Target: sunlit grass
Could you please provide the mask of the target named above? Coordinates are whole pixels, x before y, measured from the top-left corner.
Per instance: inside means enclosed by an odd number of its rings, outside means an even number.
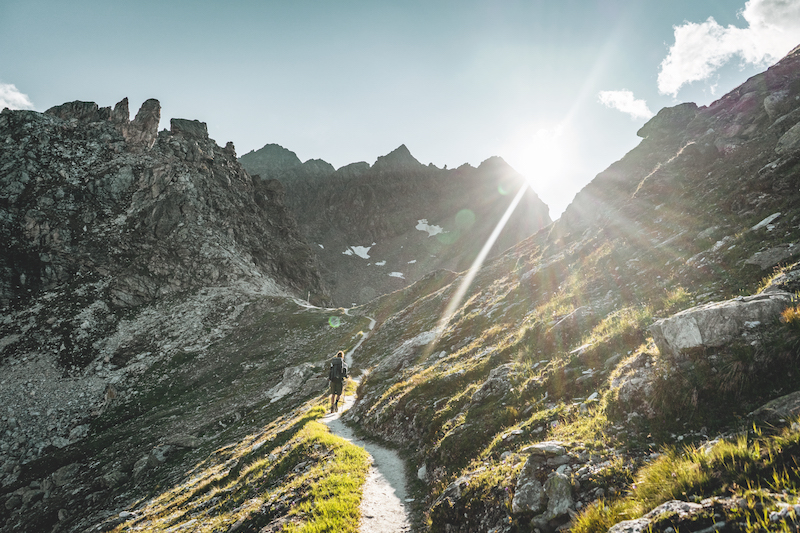
[[[115,531],[139,530],[156,532],[178,527],[188,527],[197,532],[226,530],[238,523],[246,523],[250,529],[258,529],[278,520],[290,531],[357,531],[361,490],[368,468],[368,455],[364,450],[331,434],[326,426],[316,421],[325,414],[326,397],[307,402],[302,408],[276,421],[261,432],[253,434],[233,444],[218,449],[199,465],[188,472],[184,480],[161,492],[135,510],[136,517],[116,527]]]
[[[765,490],[797,499],[800,480],[800,464],[796,461],[800,447],[800,426],[796,424],[777,435],[765,436],[758,431],[701,448],[667,449],[664,454],[637,474],[629,494],[614,501],[600,501],[588,508],[573,522],[573,533],[593,533],[607,530],[618,522],[639,517],[661,504],[672,499],[689,501],[715,495],[737,495],[750,500]],[[765,525],[759,516],[750,513],[748,519],[753,531],[758,530],[758,524]]]

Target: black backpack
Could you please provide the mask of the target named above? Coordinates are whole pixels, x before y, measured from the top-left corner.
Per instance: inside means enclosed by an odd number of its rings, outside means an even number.
[[[342,359],[337,357],[331,362],[331,366],[330,375],[331,379],[341,380],[347,377],[347,367]]]

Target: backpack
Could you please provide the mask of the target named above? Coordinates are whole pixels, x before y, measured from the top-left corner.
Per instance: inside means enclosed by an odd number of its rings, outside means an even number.
[[[330,378],[332,379],[341,380],[347,377],[347,367],[343,360],[337,357],[331,362]]]

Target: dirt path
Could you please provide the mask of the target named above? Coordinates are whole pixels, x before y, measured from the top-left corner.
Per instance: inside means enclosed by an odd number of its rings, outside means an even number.
[[[321,420],[329,426],[333,433],[364,449],[370,454],[372,461],[363,490],[363,496],[360,509],[362,517],[359,533],[388,533],[407,532],[411,530],[410,516],[405,506],[405,501],[407,497],[404,464],[397,453],[376,444],[358,439],[353,433],[340,419],[340,415],[353,405],[354,396],[347,396],[338,413],[329,414]]]

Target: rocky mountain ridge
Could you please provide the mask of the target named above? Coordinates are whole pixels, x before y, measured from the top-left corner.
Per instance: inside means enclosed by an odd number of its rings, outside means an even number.
[[[26,458],[3,450],[0,530],[61,531],[286,531],[319,524],[329,506],[355,495],[356,466],[343,473],[347,460],[334,442],[313,432],[325,408],[324,373],[327,355],[353,347],[353,371],[368,370],[358,388],[358,403],[344,418],[362,432],[397,446],[408,462],[416,530],[438,532],[573,532],[794,531],[798,525],[800,432],[800,308],[793,297],[800,288],[800,197],[795,186],[800,172],[800,48],[707,108],[686,104],[663,110],[642,128],[643,142],[586,187],[562,218],[485,263],[475,277],[439,269],[408,286],[351,309],[313,307],[283,296],[232,295],[200,290],[190,298],[166,297],[129,321],[128,331],[158,332],[163,357],[146,365],[154,350],[146,344],[127,344],[129,380],[120,394],[58,451],[47,448]],[[14,376],[14,392],[36,398],[40,384]],[[23,368],[33,353],[19,348],[3,369]],[[209,316],[225,325],[210,331]],[[14,323],[25,323],[28,315],[13,315]],[[215,315],[203,314],[212,299]],[[45,301],[27,313],[41,313]]]
[[[298,221],[301,232],[312,245],[326,283],[335,301],[343,305],[367,302],[375,297],[404,287],[437,269],[464,270],[473,262],[516,194],[527,182],[498,156],[488,159],[477,168],[466,165],[449,170],[421,164],[404,145],[377,159],[373,166],[363,162],[350,164],[338,169],[321,160],[300,161],[294,153],[273,143],[242,156],[240,162],[252,175],[281,181],[286,190],[286,202]],[[547,207],[529,187],[488,254],[493,256],[519,242],[550,223]]]
[[[0,382],[0,401],[5,429],[0,438],[0,460],[7,474],[50,450],[59,450],[86,435],[87,422],[113,398],[125,397],[127,383],[161,359],[185,347],[206,345],[228,332],[248,302],[269,295],[290,295],[311,292],[320,300],[326,297],[309,249],[270,182],[254,182],[238,163],[232,143],[222,148],[209,138],[205,123],[173,118],[170,131],[157,132],[161,108],[157,100],[147,100],[131,121],[126,98],[112,109],[89,102],[71,102],[42,113],[4,110],[0,115],[0,233],[6,250],[0,260],[1,283],[0,361],[6,370]]]

